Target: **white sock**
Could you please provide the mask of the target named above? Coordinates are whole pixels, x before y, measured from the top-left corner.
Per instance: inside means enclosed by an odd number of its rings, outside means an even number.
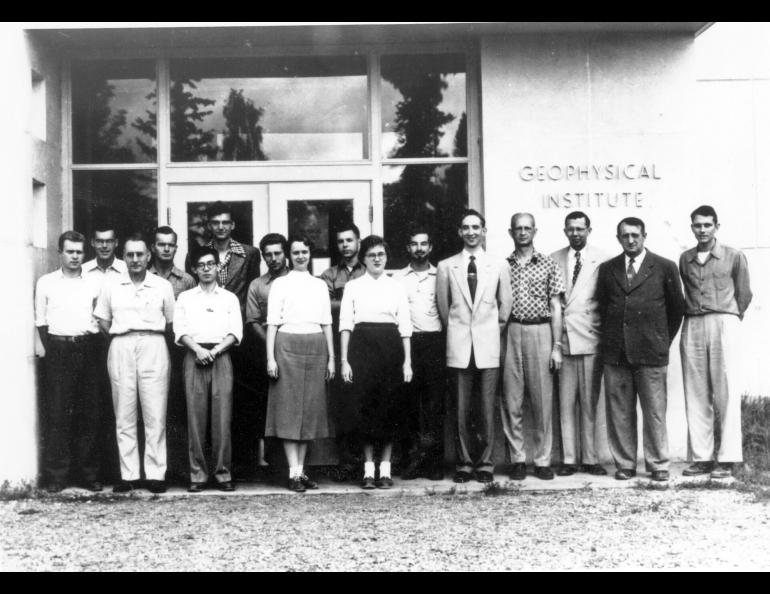
[[[391,462],[382,461],[380,464],[380,478],[386,478],[384,477],[391,478]]]
[[[294,478],[298,476],[297,469],[298,468],[294,466],[290,466],[289,469],[289,479]]]
[[[375,466],[374,462],[365,462],[364,465],[364,478],[374,478],[375,472]]]
[[[300,477],[304,476],[304,467],[303,465],[299,465],[297,468],[297,475],[295,476],[300,476]]]

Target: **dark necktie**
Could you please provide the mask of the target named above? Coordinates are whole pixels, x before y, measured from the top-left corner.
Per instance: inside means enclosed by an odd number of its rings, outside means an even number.
[[[626,272],[627,280],[629,286],[631,285],[636,275],[636,270],[635,272],[634,266],[635,258],[630,258],[628,267]]]
[[[476,301],[475,300],[475,296],[477,285],[477,268],[475,262],[476,257],[471,255],[469,258],[469,262],[467,272],[467,278],[472,302]]]
[[[575,258],[576,260],[572,280],[572,286],[574,287],[575,284],[581,270],[582,266],[581,256],[581,252],[577,251],[575,254]]]

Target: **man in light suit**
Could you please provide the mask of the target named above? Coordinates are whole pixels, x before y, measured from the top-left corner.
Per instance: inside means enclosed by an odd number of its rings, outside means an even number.
[[[645,466],[653,481],[668,481],[669,465],[666,419],[667,397],[667,370],[670,346],[681,325],[686,307],[677,264],[647,251],[644,246],[646,237],[644,222],[637,218],[625,218],[618,224],[617,238],[623,248],[624,253],[600,265],[596,296],[602,323],[601,353],[603,360],[610,451],[617,467],[615,479],[626,480],[636,477],[637,455],[636,407],[637,393],[642,408]]]
[[[444,326],[447,330],[447,366],[450,370],[457,414],[457,434],[456,438],[457,460],[454,482],[465,483],[471,479],[474,468],[476,481],[488,483],[493,480],[494,409],[500,362],[500,307],[510,291],[501,286],[502,267],[487,256],[483,247],[486,230],[484,216],[473,210],[466,210],[461,216],[458,232],[464,243],[464,251],[439,263],[437,268],[436,287],[438,309]],[[475,431],[479,437],[482,453],[475,463],[470,453],[472,432],[469,423],[472,403],[473,385],[476,380],[480,381],[480,425]]]
[[[578,470],[578,458],[582,458],[580,470],[593,475],[607,475],[606,471],[598,462],[595,444],[595,420],[600,393],[602,372],[601,359],[598,354],[601,325],[595,296],[599,265],[610,258],[608,254],[586,243],[592,231],[590,219],[584,212],[576,211],[566,215],[564,232],[570,245],[551,254],[561,269],[568,288],[563,297],[562,367],[559,373],[559,399],[563,456],[562,465],[556,474],[560,476],[571,476]],[[580,410],[580,417],[575,413],[578,406]]]

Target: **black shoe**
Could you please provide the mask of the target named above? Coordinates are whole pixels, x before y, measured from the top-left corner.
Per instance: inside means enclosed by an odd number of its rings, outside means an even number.
[[[372,490],[376,488],[376,484],[374,478],[370,477],[364,477],[360,485],[362,489],[367,490]]]
[[[382,489],[389,489],[393,487],[394,483],[391,477],[379,477],[375,482],[375,487]]]
[[[520,481],[525,479],[527,474],[527,469],[525,463],[516,463],[513,465],[513,469],[510,475],[510,479],[513,480]]]
[[[311,479],[305,474],[300,476],[300,480],[305,488],[309,490],[314,490],[318,489],[318,483]]]
[[[453,482],[458,483],[466,483],[470,481],[472,477],[470,473],[466,471],[457,471],[454,475]]]
[[[206,483],[198,483],[192,482],[194,483],[191,483],[187,490],[188,492],[193,493],[199,493],[205,490],[206,488]]]
[[[475,472],[475,478],[477,482],[482,483],[492,483],[494,479],[492,472],[480,470]]]
[[[665,470],[655,471],[651,472],[650,477],[652,481],[660,482],[664,482],[669,480],[669,471]]]
[[[589,474],[596,476],[605,476],[608,474],[605,468],[598,464],[585,464],[581,466],[581,472]]]
[[[428,473],[428,479],[432,481],[440,481],[444,479],[444,473],[443,469],[439,468],[435,468]]]
[[[146,488],[153,494],[157,494],[166,493],[167,489],[165,482],[160,480],[147,480]]]
[[[64,484],[56,482],[52,482],[46,486],[45,490],[49,493],[54,494],[59,493],[66,488]]]
[[[554,480],[554,473],[552,469],[548,466],[535,466],[534,471],[534,476],[542,480]]]
[[[135,483],[132,481],[125,481],[121,480],[113,486],[113,493],[129,493],[135,489]]]
[[[618,469],[614,476],[616,480],[624,481],[629,480],[636,477],[636,469]]]
[[[91,481],[86,481],[81,485],[87,490],[93,492],[103,492],[103,486],[101,482],[97,480],[93,480]]]
[[[226,492],[231,492],[235,491],[235,487],[232,481],[223,481],[225,482],[221,482],[217,483],[216,488],[221,491]]]
[[[299,477],[292,478],[288,480],[288,490],[299,493],[305,493],[306,489]]]
[[[696,462],[684,470],[682,473],[683,476],[696,476],[710,474],[714,470],[714,466],[712,462],[702,462]]]
[[[562,477],[571,476],[575,474],[577,470],[576,466],[571,464],[564,464],[557,470],[556,475]]]

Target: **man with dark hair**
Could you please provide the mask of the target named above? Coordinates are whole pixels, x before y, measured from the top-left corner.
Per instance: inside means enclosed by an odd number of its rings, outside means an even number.
[[[118,243],[118,238],[115,226],[111,223],[107,221],[97,221],[94,227],[94,234],[91,240],[91,245],[97,255],[94,259],[87,261],[83,264],[83,271],[89,275],[94,274],[106,276],[109,275],[118,275],[125,274],[127,270],[125,263],[116,257],[116,250]]]
[[[510,290],[504,285],[502,266],[492,261],[486,254],[483,247],[486,230],[484,217],[475,210],[465,210],[459,220],[458,234],[465,244],[462,252],[438,263],[436,281],[437,305],[443,325],[447,329],[446,348],[446,361],[449,368],[457,416],[456,453],[456,470],[453,480],[459,484],[471,480],[474,469],[476,481],[487,483],[493,482],[494,412],[500,362],[500,310],[509,310]],[[481,383],[478,403],[480,424],[476,428],[481,454],[474,459],[471,453],[472,435],[470,419],[473,407],[473,384],[477,381]]]
[[[267,306],[269,294],[274,280],[288,274],[287,260],[288,254],[288,246],[286,238],[281,234],[271,233],[264,236],[260,241],[259,247],[263,258],[268,269],[267,273],[251,282],[248,288],[245,325],[251,329],[252,336],[255,340],[255,353],[258,401],[257,406],[256,433],[258,440],[257,467],[263,469],[269,467],[265,455],[265,447],[264,436],[266,417],[267,395],[269,383],[266,368],[266,346]]]
[[[511,218],[509,233],[515,244],[515,251],[508,257],[504,285],[510,296],[510,307],[502,312],[508,323],[502,340],[503,354],[503,385],[502,420],[510,458],[514,465],[511,477],[514,481],[526,479],[526,454],[524,450],[523,409],[525,395],[529,397],[532,410],[534,441],[534,475],[541,480],[553,480],[554,474],[550,467],[552,450],[552,411],[553,387],[551,374],[560,371],[562,360],[562,320],[561,299],[566,289],[559,265],[551,258],[537,251],[533,244],[537,231],[534,216],[528,213],[516,213]]]
[[[45,350],[45,409],[43,475],[49,492],[58,492],[70,484],[71,475],[90,491],[102,491],[102,486],[99,480],[99,444],[100,414],[98,384],[99,371],[94,364],[98,359],[98,327],[93,316],[94,304],[99,292],[99,284],[83,273],[82,266],[85,250],[86,238],[78,232],[68,231],[59,236],[58,245],[61,265],[59,269],[43,276],[37,281],[35,296],[36,325]]]
[[[184,291],[194,288],[197,282],[191,275],[176,267],[174,261],[178,249],[176,232],[169,226],[157,227],[153,235],[154,239],[151,249],[153,257],[149,272],[163,278],[171,283],[176,298]]]
[[[653,481],[667,481],[669,477],[668,443],[666,421],[667,395],[667,370],[670,346],[681,326],[685,304],[676,264],[645,249],[646,236],[644,222],[637,218],[626,218],[619,223],[617,237],[624,253],[600,265],[596,296],[602,327],[601,352],[603,360],[610,451],[617,467],[615,479],[628,480],[636,476],[637,456],[636,405],[638,396],[643,413],[645,466]]]
[[[566,290],[563,296],[562,366],[559,375],[559,394],[562,444],[563,453],[562,464],[556,474],[560,476],[570,476],[578,470],[578,459],[582,463],[579,470],[594,475],[606,475],[606,471],[599,463],[596,448],[595,421],[601,386],[602,366],[598,354],[601,325],[595,296],[599,265],[610,257],[587,242],[592,230],[590,219],[584,212],[576,211],[566,215],[564,231],[570,245],[550,255],[559,265],[566,283]]]
[[[748,266],[745,254],[718,242],[716,236],[720,226],[714,207],[703,205],[691,212],[691,228],[698,245],[682,253],[679,262],[680,274],[685,287],[686,309],[680,347],[688,425],[689,456],[693,464],[682,473],[687,477],[711,473],[711,478],[728,478],[732,473],[734,464],[742,462],[741,396],[736,387],[738,377],[735,366],[739,345],[740,324],[752,299]],[[720,425],[720,448],[715,453],[715,413]]]
[[[100,293],[94,314],[99,320],[102,332],[111,336],[108,358],[108,370],[111,382],[116,422],[116,430],[121,466],[121,481],[112,489],[118,493],[131,491],[142,477],[137,438],[137,398],[141,404],[145,433],[144,469],[149,490],[154,493],[165,492],[166,452],[166,416],[169,376],[169,357],[165,334],[173,320],[174,302],[173,290],[169,281],[146,272],[151,254],[147,243],[138,233],[127,238],[124,249],[129,274],[107,282]]]
[[[402,408],[404,422],[402,426],[402,456],[409,464],[402,463],[401,478],[408,480],[423,475],[432,480],[443,479],[445,397],[446,389],[445,362],[445,338],[436,300],[436,269],[430,262],[429,258],[433,248],[430,234],[426,228],[414,227],[409,231],[409,240],[406,247],[411,262],[405,268],[394,273],[393,278],[401,282],[407,290],[413,331],[411,345],[413,379],[406,387]]]
[[[217,286],[219,255],[215,249],[203,247],[194,252],[191,260],[196,269],[199,280],[198,286],[179,295],[174,314],[174,332],[177,344],[185,346],[184,375],[188,414],[190,479],[189,492],[201,492],[211,477],[206,460],[205,446],[207,426],[210,426],[212,449],[216,462],[213,474],[217,488],[223,491],[234,491],[231,473],[231,432],[233,381],[233,369],[228,350],[241,340],[243,326],[238,299],[230,292]]]

